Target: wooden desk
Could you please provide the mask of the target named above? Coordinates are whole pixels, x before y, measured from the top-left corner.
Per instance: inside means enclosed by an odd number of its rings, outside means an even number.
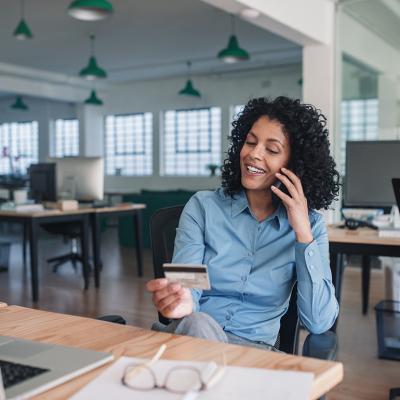
[[[253,348],[225,344],[187,337],[156,332],[129,326],[118,325],[92,319],[54,313],[14,306],[0,308],[0,334],[50,343],[54,343],[102,351],[112,352],[116,357],[123,355],[150,358],[162,343],[167,343],[167,349],[163,356],[164,359],[207,361],[220,360],[222,351],[226,353],[227,364],[246,367],[250,367],[311,372],[315,374],[311,399],[317,399],[342,381],[343,377],[343,365],[339,363],[265,351]],[[40,396],[35,397],[36,400],[41,399],[52,400],[65,399],[71,396],[108,366],[93,371],[51,390]]]
[[[143,276],[143,257],[142,252],[143,246],[142,239],[141,216],[141,211],[146,208],[146,204],[128,204],[124,205],[120,205],[91,209],[90,219],[92,232],[93,255],[94,263],[94,270],[95,286],[100,287],[101,254],[100,238],[101,231],[100,228],[100,221],[102,216],[129,216],[133,217],[133,222],[136,244],[136,252],[138,273],[139,277]]]
[[[100,243],[100,220],[102,215],[116,215],[120,216],[129,215],[133,216],[136,238],[136,250],[138,270],[139,277],[143,274],[143,265],[141,229],[141,211],[147,206],[143,204],[130,204],[125,205],[97,208],[81,208],[77,210],[64,211],[54,210],[48,210],[29,212],[24,212],[4,210],[0,210],[0,221],[13,222],[18,222],[24,225],[24,232],[28,232],[28,238],[30,253],[31,282],[32,290],[32,298],[35,303],[39,300],[38,245],[38,234],[39,226],[43,224],[79,222],[81,229],[81,248],[83,261],[84,288],[88,290],[89,284],[89,267],[88,260],[89,254],[88,250],[89,242],[89,228],[92,232],[92,247],[94,262],[94,274],[96,287],[99,287],[100,279],[101,260]],[[25,237],[23,247],[25,262]]]
[[[379,237],[377,231],[367,228],[362,228],[355,230],[342,229],[333,225],[328,227],[328,231],[330,255],[331,268],[333,272],[333,282],[336,288],[338,298],[340,299],[342,282],[343,268],[343,263],[342,256],[346,254],[360,254],[362,257],[362,310],[363,314],[367,314],[368,308],[370,273],[371,266],[370,259],[371,256],[379,256],[400,257],[400,238]]]
[[[46,224],[75,222],[79,224],[81,231],[81,247],[83,262],[84,288],[87,289],[89,281],[88,249],[89,235],[89,212],[85,209],[66,211],[52,210],[48,210],[29,212],[24,212],[4,210],[0,210],[0,221],[9,222],[16,222],[21,223],[24,227],[24,235],[27,231],[30,253],[30,260],[31,278],[32,298],[35,303],[39,300],[39,284],[38,261],[38,233],[40,225]],[[24,262],[25,260],[25,237],[23,244],[24,251]]]

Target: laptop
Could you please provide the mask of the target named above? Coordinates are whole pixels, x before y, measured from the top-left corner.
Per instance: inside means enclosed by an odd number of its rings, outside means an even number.
[[[87,372],[113,360],[112,354],[77,348],[68,347],[52,344],[48,344],[4,336],[0,336],[0,365],[6,399],[26,399],[38,394]]]

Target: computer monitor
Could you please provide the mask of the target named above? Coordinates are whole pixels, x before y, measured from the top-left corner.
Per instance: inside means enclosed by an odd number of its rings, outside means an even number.
[[[397,203],[392,188],[392,178],[400,176],[400,141],[349,141],[346,145],[346,172],[344,188],[344,207],[385,208],[389,207]]]
[[[47,201],[56,201],[57,197],[56,186],[56,175],[55,171],[56,167],[55,163],[40,163],[36,164],[31,164],[29,168],[30,194],[31,198],[38,202]]]
[[[104,192],[104,163],[103,158],[99,157],[65,157],[49,159],[56,164],[57,190],[58,198],[63,199],[69,198],[81,201],[92,201],[103,200]]]

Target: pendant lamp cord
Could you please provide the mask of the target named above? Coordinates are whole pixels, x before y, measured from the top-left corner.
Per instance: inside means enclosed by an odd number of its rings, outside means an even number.
[[[231,31],[232,35],[235,35],[236,32],[234,31],[236,31],[235,27],[236,29],[235,24],[235,15],[233,14],[231,14]]]
[[[91,56],[94,56],[95,44],[95,36],[94,34],[90,34],[90,39],[91,43],[90,46],[91,52]]]

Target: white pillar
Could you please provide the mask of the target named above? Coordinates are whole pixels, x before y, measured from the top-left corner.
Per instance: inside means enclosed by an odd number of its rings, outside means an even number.
[[[336,45],[336,36],[335,32],[336,20],[336,14],[334,11],[331,15],[330,25],[332,30],[331,38],[333,38],[329,44],[312,44],[303,46],[303,102],[312,104],[322,111],[327,119],[327,126],[329,130],[329,139],[331,147],[331,155],[337,160],[339,159],[340,139],[341,135],[340,128],[341,76],[341,54]],[[331,223],[338,219],[340,206],[338,202],[332,205],[335,211],[329,210],[325,215],[327,222]]]
[[[77,113],[79,122],[80,136],[80,156],[88,157],[103,156],[104,146],[103,148],[104,138],[104,123],[103,108],[100,106],[81,104],[77,109]]]
[[[397,76],[389,74],[381,74],[378,79],[378,96],[379,118],[378,122],[379,128],[379,140],[392,140],[396,139],[398,134],[397,129],[398,120],[397,99],[397,89],[398,85]]]

